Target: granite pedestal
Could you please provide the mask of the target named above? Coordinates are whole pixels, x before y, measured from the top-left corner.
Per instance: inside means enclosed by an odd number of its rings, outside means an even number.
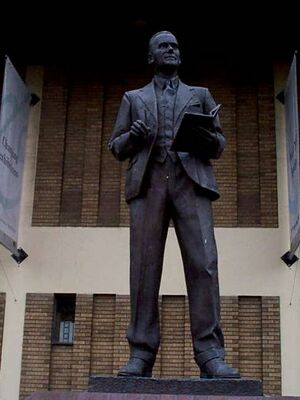
[[[117,393],[154,394],[179,395],[201,395],[246,396],[262,396],[262,384],[260,380],[256,379],[211,379],[189,378],[150,378],[128,377],[100,376],[91,376],[89,384],[88,392]]]

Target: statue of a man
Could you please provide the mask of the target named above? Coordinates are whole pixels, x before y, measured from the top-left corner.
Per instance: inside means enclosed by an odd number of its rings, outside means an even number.
[[[193,152],[175,152],[170,149],[184,113],[189,111],[207,114],[216,106],[208,88],[188,86],[180,81],[177,72],[181,62],[177,38],[169,31],[161,31],[152,36],[149,43],[148,63],[154,65],[155,73],[153,80],[143,88],[126,92],[123,97],[109,146],[114,156],[121,161],[129,159],[126,181],[126,199],[130,208],[130,277],[131,319],[127,334],[130,347],[130,360],[119,372],[118,376],[130,376],[151,377],[153,367],[160,342],[160,335],[158,302],[165,245],[170,220],[172,219],[182,255],[189,303],[192,336],[195,360],[201,371],[201,378],[240,378],[239,373],[224,362],[224,341],[220,323],[220,306],[217,261],[217,251],[215,242],[211,202],[219,197],[215,176],[209,158],[219,158],[224,148],[225,140],[217,117],[211,134],[215,143],[208,156],[197,155],[197,149]]]

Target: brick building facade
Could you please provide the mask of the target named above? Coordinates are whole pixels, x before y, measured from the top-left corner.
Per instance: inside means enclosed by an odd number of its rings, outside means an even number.
[[[124,334],[129,321],[130,311],[129,296],[119,295],[76,295],[75,331],[74,342],[70,344],[59,344],[51,342],[51,327],[53,319],[53,309],[54,294],[28,293],[26,303],[20,394],[22,400],[34,390],[82,390],[87,389],[90,375],[115,374],[128,358],[128,345]],[[280,318],[279,297],[264,297],[250,296],[234,297],[227,296],[221,298],[222,314],[222,325],[224,330],[227,362],[231,365],[239,369],[243,377],[262,378],[264,394],[269,395],[281,394]],[[160,300],[161,326],[161,344],[154,370],[155,377],[199,377],[199,370],[193,359],[187,298],[183,296],[162,296]]]
[[[128,210],[124,200],[124,182],[126,170],[126,163],[122,164],[114,160],[107,147],[122,95],[125,91],[145,85],[150,80],[148,75],[126,77],[108,78],[104,75],[82,71],[73,72],[51,68],[46,68],[44,77],[43,96],[37,166],[34,207],[32,220],[33,226],[128,226],[129,217]],[[214,206],[215,225],[226,227],[277,227],[277,197],[274,95],[272,68],[271,63],[248,76],[249,70],[226,73],[227,65],[220,66],[217,80],[212,75],[213,64],[208,63],[202,71],[203,77],[191,83],[195,85],[208,86],[217,102],[223,104],[221,115],[222,126],[228,141],[224,155],[214,164],[222,197]]]
[[[114,374],[127,358],[128,350],[125,334],[129,316],[128,277],[128,209],[124,199],[125,163],[117,163],[106,148],[123,92],[146,84],[151,77],[147,69],[135,68],[115,72],[87,65],[47,66],[28,66],[25,79],[31,90],[40,95],[41,101],[31,112],[27,145],[20,227],[20,244],[30,255],[18,270],[4,249],[0,254],[3,270],[0,281],[0,345],[2,352],[0,375],[0,397],[18,400],[37,390],[86,389],[90,374]],[[275,95],[284,86],[288,64],[271,59],[245,65],[227,61],[225,56],[217,65],[215,60],[196,61],[196,71],[184,70],[182,78],[185,83],[209,87],[217,103],[222,103],[221,120],[228,144],[222,158],[214,163],[222,199],[214,203],[214,215],[219,256],[220,282],[222,301],[222,322],[226,343],[227,361],[245,376],[262,378],[265,394],[300,394],[300,387],[297,378],[300,368],[297,345],[299,295],[296,290],[290,307],[292,272],[283,266],[280,258],[288,246],[287,183],[286,178],[283,109],[275,100]],[[199,372],[193,360],[189,324],[188,309],[180,256],[172,227],[168,238],[160,302],[162,341],[154,372],[155,376],[197,376]],[[76,300],[73,341],[67,344],[57,343],[53,338],[56,313],[55,302],[58,295],[72,294]]]

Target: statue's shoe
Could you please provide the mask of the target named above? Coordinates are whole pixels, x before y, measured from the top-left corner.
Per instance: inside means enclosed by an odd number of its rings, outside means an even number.
[[[152,375],[152,365],[151,365],[145,361],[139,358],[133,357],[131,357],[126,365],[119,370],[118,375],[119,376],[124,376],[147,377],[151,377]]]
[[[227,365],[222,358],[215,358],[208,361],[203,365],[201,367],[201,371],[200,378],[213,379],[237,379],[242,378],[237,370]]]

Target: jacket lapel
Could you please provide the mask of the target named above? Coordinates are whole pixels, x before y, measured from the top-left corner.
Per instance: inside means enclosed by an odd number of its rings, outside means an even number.
[[[175,106],[174,111],[174,123],[176,127],[176,125],[178,120],[186,106],[189,102],[193,96],[193,92],[191,88],[180,81],[179,82],[177,93]]]
[[[190,87],[179,81],[174,111],[174,119],[175,127],[179,118],[187,105],[193,96],[193,91]],[[157,103],[155,91],[153,81],[143,88],[139,90],[139,96],[142,100],[147,108],[157,122]]]
[[[154,118],[156,122],[157,120],[157,103],[155,91],[153,81],[139,91],[139,96],[142,100],[146,106],[148,110],[152,115]]]

